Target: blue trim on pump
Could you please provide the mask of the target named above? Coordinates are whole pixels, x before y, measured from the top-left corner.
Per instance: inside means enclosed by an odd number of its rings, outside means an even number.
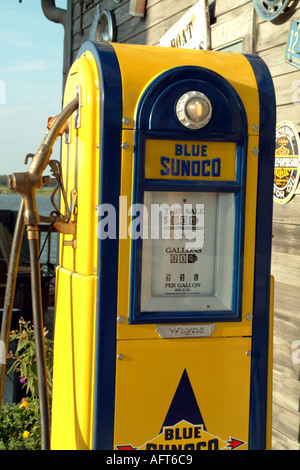
[[[96,358],[93,433],[93,448],[100,450],[113,449],[114,429],[116,346],[117,292],[118,286],[118,256],[119,240],[107,238],[103,240],[99,239],[98,252],[97,320],[96,329],[96,339],[95,354]],[[88,50],[92,53],[98,68],[101,94],[100,113],[100,124],[101,128],[100,143],[100,192],[99,205],[104,203],[113,205],[116,210],[117,232],[118,234],[121,159],[121,151],[120,147],[122,123],[122,88],[121,77],[118,60],[112,45],[105,43],[98,43],[86,42],[79,51],[78,56]]]
[[[129,320],[131,324],[220,321],[225,322],[241,321],[241,314],[243,263],[245,192],[247,144],[247,133],[248,129],[247,118],[243,104],[236,92],[228,82],[220,75],[206,68],[191,66],[186,67],[179,67],[166,71],[154,80],[145,91],[138,105],[136,116],[137,130],[135,136],[134,183],[133,192],[133,204],[139,203],[143,204],[144,191],[190,191],[213,192],[230,192],[235,194],[235,240],[232,303],[230,310],[219,311],[153,312],[141,312],[140,305],[142,250],[142,239],[132,240],[131,249],[130,307]],[[145,160],[145,139],[155,139],[197,141],[237,142],[236,181],[216,181],[166,180],[145,180],[144,176]],[[175,104],[180,96],[191,89],[200,91],[206,94],[212,103],[213,112],[210,122],[203,128],[196,130],[185,130],[176,117]]]
[[[254,71],[257,81],[260,104],[260,123],[258,181],[257,195],[256,232],[255,257],[254,292],[252,346],[250,409],[249,440],[249,450],[266,450],[267,429],[266,425],[268,389],[268,366],[269,326],[270,293],[271,257],[273,199],[273,190],[275,143],[276,111],[275,93],[272,78],[265,63],[258,56],[246,56]]]
[[[145,135],[139,135],[136,147],[140,160],[136,164],[136,172],[140,174],[133,192],[133,203],[143,203],[144,191],[174,191],[228,193],[235,193],[235,220],[234,243],[233,280],[232,302],[231,310],[217,311],[185,311],[176,312],[172,311],[166,312],[140,312],[140,305],[142,252],[142,239],[132,240],[131,247],[131,279],[129,320],[131,324],[164,323],[211,322],[235,322],[241,320],[241,314],[243,262],[245,189],[247,144],[243,138],[237,144],[237,158],[242,159],[236,166],[236,181],[210,181],[164,180],[143,180]],[[212,135],[205,141],[214,141],[214,136]]]
[[[178,133],[184,135],[189,139],[198,139],[205,134],[217,133],[227,135],[243,135],[247,127],[247,119],[243,104],[233,87],[220,75],[212,70],[197,66],[183,66],[168,70],[155,79],[148,87],[144,93],[139,103],[136,114],[136,128],[143,131],[147,130],[151,131],[176,132],[176,138],[179,139]],[[207,95],[211,102],[213,112],[210,121],[206,124],[204,128],[186,131],[176,116],[175,107],[180,96],[191,90],[197,90]],[[240,119],[235,119],[236,114],[240,116]],[[171,108],[173,103],[174,109]]]

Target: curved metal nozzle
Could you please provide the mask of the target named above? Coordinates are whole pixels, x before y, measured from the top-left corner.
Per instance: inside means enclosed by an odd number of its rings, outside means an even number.
[[[22,195],[24,202],[24,219],[25,225],[37,225],[39,222],[39,216],[36,204],[36,189],[42,187],[43,183],[42,175],[47,166],[52,153],[52,148],[57,138],[66,122],[71,115],[77,108],[79,104],[79,97],[77,96],[73,101],[64,108],[60,115],[58,115],[43,142],[40,146],[37,152],[33,157],[31,164],[27,172],[13,174],[8,176],[8,188],[17,192]]]

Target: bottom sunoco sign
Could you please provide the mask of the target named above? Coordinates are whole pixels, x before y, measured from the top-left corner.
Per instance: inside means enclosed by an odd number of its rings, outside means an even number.
[[[276,131],[275,163],[274,174],[274,187],[273,198],[275,202],[282,204],[286,203],[291,200],[296,190],[299,180],[300,171],[299,162],[299,147],[300,147],[298,131],[292,123],[288,121],[283,121],[278,124]]]
[[[205,431],[203,425],[196,426],[186,421],[182,421],[171,427],[164,427],[161,433],[151,441],[146,443],[141,448],[135,448],[131,445],[117,446],[118,450],[181,450],[179,451],[207,450],[211,451],[216,450],[232,450],[246,444],[242,441],[232,438],[227,441],[224,441],[217,436],[215,436]]]
[[[190,451],[207,450],[211,451],[222,450],[233,450],[241,447],[247,442],[228,436],[227,440],[222,439],[213,433],[213,430],[207,429],[195,397],[188,375],[185,369],[161,429],[157,436],[145,443],[140,447],[136,447],[130,443],[115,446],[119,450],[125,450],[172,451]],[[171,425],[175,420],[179,421]]]

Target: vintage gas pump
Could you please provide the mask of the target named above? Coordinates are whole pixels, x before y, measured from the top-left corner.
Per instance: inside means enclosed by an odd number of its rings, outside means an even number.
[[[62,163],[64,181],[72,209],[73,233],[61,235],[57,283],[51,444],[53,449],[172,450],[184,451],[199,450],[270,449],[272,349],[272,317],[273,283],[270,275],[273,169],[275,133],[275,100],[272,79],[261,58],[239,54],[86,42],[82,47],[69,73],[64,96],[65,104],[78,97],[80,107],[70,118],[70,131],[63,146]]]

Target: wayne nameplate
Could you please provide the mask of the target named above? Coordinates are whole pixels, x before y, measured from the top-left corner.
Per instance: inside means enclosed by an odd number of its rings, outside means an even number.
[[[202,325],[157,325],[156,331],[161,338],[177,338],[198,337],[210,337],[215,330],[215,324],[204,324]]]

